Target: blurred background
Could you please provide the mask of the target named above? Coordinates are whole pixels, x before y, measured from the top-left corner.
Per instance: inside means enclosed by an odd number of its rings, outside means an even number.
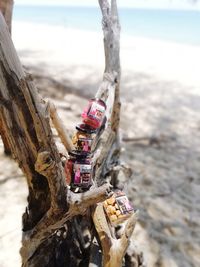
[[[200,267],[200,120],[200,1],[184,0],[118,0],[121,29],[121,64],[122,70],[121,93],[122,108],[121,121],[122,160],[128,163],[133,168],[133,177],[126,183],[125,188],[134,206],[140,210],[140,218],[133,237],[138,248],[143,251],[148,267]],[[98,1],[92,0],[23,0],[15,0],[13,13],[12,34],[13,41],[21,61],[27,71],[31,73],[41,94],[52,101],[57,105],[59,113],[69,130],[73,133],[75,124],[80,121],[80,114],[87,102],[96,92],[101,81],[104,68],[103,34],[101,28],[101,14]],[[0,267],[14,267],[20,265],[19,253],[21,234],[21,217],[26,205],[27,189],[25,179],[14,162],[4,155],[2,142],[0,144],[0,245]]]

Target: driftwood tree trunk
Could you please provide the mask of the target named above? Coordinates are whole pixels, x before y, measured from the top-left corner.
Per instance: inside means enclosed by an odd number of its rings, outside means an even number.
[[[50,116],[67,151],[72,150],[73,146],[64,125],[59,118],[55,108],[51,103],[46,103],[38,94],[31,76],[25,73],[20,63],[3,18],[0,14],[0,120],[13,155],[26,177],[29,191],[27,207],[22,219],[23,225],[22,247],[20,251],[23,267],[73,267],[88,266],[121,267],[123,262],[127,266],[142,266],[138,265],[130,265],[130,261],[123,261],[136,221],[135,214],[128,220],[120,236],[116,234],[115,229],[108,224],[103,210],[101,202],[110,195],[110,182],[114,188],[120,186],[116,176],[128,173],[127,169],[121,165],[119,160],[120,150],[118,134],[120,111],[119,87],[120,81],[119,41],[120,31],[116,0],[111,0],[111,6],[107,0],[99,0],[103,18],[103,26],[106,65],[102,83],[96,95],[107,103],[107,121],[105,127],[97,137],[95,141],[96,147],[93,159],[95,167],[94,184],[88,192],[75,194],[66,187],[61,160],[53,138],[50,126]]]
[[[11,34],[12,20],[13,4],[13,0],[0,0],[0,10],[2,13],[8,26],[10,32]],[[8,141],[6,137],[5,130],[3,129],[1,119],[0,121],[0,133],[4,146],[4,151],[6,155],[10,155],[11,154],[11,150],[10,150]]]

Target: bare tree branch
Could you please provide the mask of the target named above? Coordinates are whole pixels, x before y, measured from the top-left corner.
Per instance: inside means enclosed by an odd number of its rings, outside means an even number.
[[[69,134],[65,126],[59,116],[56,109],[55,105],[53,103],[49,103],[50,115],[53,123],[63,144],[68,152],[74,149],[74,147],[71,140],[69,136]]]
[[[37,160],[35,164],[35,170],[43,175],[47,178],[50,190],[51,196],[51,206],[53,210],[54,213],[62,207],[63,211],[66,207],[67,206],[63,204],[65,203],[59,204],[62,202],[61,195],[62,197],[62,192],[66,185],[65,183],[65,179],[64,174],[62,171],[62,167],[61,162],[55,162],[51,156],[51,153],[47,151],[43,151],[43,152],[38,153]]]
[[[11,33],[12,20],[13,4],[13,0],[0,0],[0,10],[2,13],[8,26],[10,33]],[[4,153],[7,155],[11,155],[11,151],[10,149],[8,139],[7,141],[5,130],[3,126],[3,123],[0,119],[0,133],[4,146]]]
[[[48,239],[51,235],[55,233],[56,230],[62,227],[67,221],[71,220],[74,216],[79,215],[84,215],[89,207],[99,202],[103,201],[111,195],[111,189],[110,184],[105,184],[100,187],[91,189],[91,190],[84,193],[75,194],[69,190],[66,200],[67,205],[68,203],[68,208],[67,212],[63,213],[64,212],[55,211],[52,207],[31,231],[24,233],[23,238],[23,245],[20,252],[23,258],[24,262],[27,262],[29,259],[35,252],[41,243]]]
[[[11,34],[12,22],[12,16],[14,1],[12,0],[0,0],[0,10],[2,13],[5,19],[6,23],[8,26],[10,32]]]
[[[134,230],[137,219],[137,213],[133,213],[126,223],[125,228],[122,234],[121,238],[117,239],[116,237],[113,237],[113,233],[112,229],[108,226],[108,223],[103,208],[103,204],[99,203],[96,208],[93,215],[93,218],[96,229],[99,235],[99,238],[101,243],[103,254],[103,267],[121,267],[122,265],[122,261],[124,257],[129,244],[129,241]]]

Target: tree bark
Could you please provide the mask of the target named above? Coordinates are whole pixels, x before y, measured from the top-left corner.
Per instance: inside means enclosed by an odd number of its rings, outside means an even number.
[[[2,13],[5,19],[7,26],[8,24],[9,31],[11,34],[12,24],[12,17],[13,9],[14,1],[12,0],[0,0],[0,10]]]
[[[0,135],[3,143],[4,149],[4,154],[10,156],[11,154],[11,152],[8,141],[6,137],[5,130],[4,130],[2,121],[0,119]]]
[[[12,20],[13,4],[13,0],[0,0],[0,10],[2,13],[8,26],[10,33],[11,33],[12,24]],[[8,141],[6,137],[4,128],[3,127],[1,119],[0,122],[0,133],[4,146],[4,152],[6,155],[10,155],[11,153],[11,152]]]
[[[23,267],[67,267],[84,267],[88,266],[121,267],[130,238],[135,226],[137,216],[133,213],[118,239],[114,228],[109,225],[103,212],[101,202],[112,194],[110,184],[118,185],[117,176],[121,171],[125,174],[125,168],[120,164],[119,157],[120,144],[118,136],[120,104],[119,95],[120,70],[119,53],[119,33],[120,29],[118,20],[116,0],[111,0],[111,7],[107,0],[99,0],[103,16],[104,41],[106,60],[106,67],[102,82],[95,97],[103,99],[107,105],[107,121],[105,125],[97,136],[95,142],[95,150],[93,161],[95,167],[94,184],[86,193],[73,193],[66,185],[61,160],[53,138],[50,122],[50,116],[68,153],[73,147],[66,130],[58,115],[54,106],[50,103],[46,103],[39,95],[30,74],[25,73],[20,63],[2,15],[0,14],[0,113],[1,128],[3,128],[14,158],[26,177],[29,191],[27,207],[22,219],[23,229],[21,255]],[[108,240],[108,245],[103,239]],[[97,252],[97,257],[93,254]]]

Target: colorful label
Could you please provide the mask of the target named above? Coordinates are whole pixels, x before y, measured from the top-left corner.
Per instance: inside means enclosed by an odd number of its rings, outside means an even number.
[[[86,138],[79,138],[77,141],[76,148],[77,150],[86,152],[90,152],[91,150],[92,143],[92,139]]]
[[[130,203],[128,199],[125,195],[117,197],[116,196],[116,201],[122,214],[124,214],[128,213],[133,210],[133,208]]]
[[[89,185],[91,181],[91,165],[85,164],[74,164],[73,171],[74,178],[73,181],[74,184],[77,185],[81,186],[81,185],[85,186],[83,185]]]
[[[93,102],[88,112],[88,116],[100,122],[101,121],[102,121],[105,110],[105,107],[95,102]]]

